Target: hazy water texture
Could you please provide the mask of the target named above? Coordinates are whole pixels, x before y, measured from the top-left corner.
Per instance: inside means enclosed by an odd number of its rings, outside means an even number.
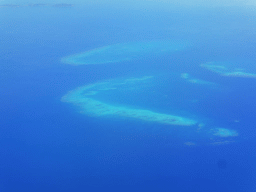
[[[234,4],[230,1],[208,4],[199,1],[192,3],[181,1],[175,3],[148,1],[129,1],[105,3],[101,1],[82,2],[36,1],[37,5],[26,2],[8,1],[0,1],[0,72],[1,76],[0,99],[0,191],[7,192],[24,191],[131,191],[224,192],[228,191],[239,192],[255,192],[256,155],[255,150],[256,80],[253,75],[247,76],[240,73],[256,73],[255,7],[252,2],[241,3],[237,0]],[[77,106],[62,101],[63,96],[79,87],[105,82],[121,82],[125,79],[140,78],[151,75],[154,80],[147,83],[107,90],[95,95],[93,99],[113,105],[127,106],[137,109],[145,109],[160,113],[182,116],[198,121],[196,125],[185,127],[123,117],[101,117],[85,113]],[[113,63],[75,66],[60,62],[65,57],[101,47],[123,43],[156,41],[166,39],[190,42],[191,46],[171,53],[153,54]],[[200,66],[208,62],[219,62],[239,76],[227,75],[225,70],[220,73]],[[213,132],[213,128],[225,128],[234,130],[239,134],[234,137],[220,137]]]

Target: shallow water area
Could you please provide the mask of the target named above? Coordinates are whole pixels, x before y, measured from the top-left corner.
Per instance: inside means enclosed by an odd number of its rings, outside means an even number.
[[[159,56],[166,53],[173,52],[187,48],[190,44],[186,41],[170,40],[153,40],[155,41],[150,41],[132,42],[115,44],[101,47],[81,53],[69,56],[62,58],[62,62],[68,64],[79,65],[98,64],[113,63],[132,60],[133,59],[150,56],[151,55]]]
[[[256,112],[255,69],[255,24],[256,12],[251,5],[247,7],[234,6],[247,2],[201,1],[183,1],[125,0],[121,1],[87,0],[53,0],[0,0],[0,64],[1,81],[0,102],[0,151],[2,155],[0,159],[0,191],[7,192],[84,191],[139,192],[143,191],[154,192],[160,191],[167,192],[248,192],[255,191],[256,169],[255,137]],[[200,65],[209,64],[208,68]]]
[[[71,91],[61,98],[63,102],[71,103],[77,106],[79,111],[87,116],[93,116],[97,118],[105,118],[111,121],[111,119],[116,119],[134,121],[144,121],[150,124],[169,125],[168,129],[172,130],[173,129],[179,128],[181,132],[185,131],[184,125],[188,133],[184,134],[184,138],[179,141],[186,143],[191,141],[184,142],[184,139],[188,139],[186,134],[190,133],[190,137],[193,141],[194,145],[200,145],[208,140],[208,144],[214,143],[227,144],[234,142],[233,136],[238,136],[237,132],[226,128],[218,129],[214,128],[202,119],[199,114],[194,114],[188,106],[194,103],[192,99],[179,101],[172,100],[173,96],[179,94],[179,90],[169,94],[167,90],[176,90],[176,87],[183,87],[182,95],[187,94],[188,97],[194,97],[189,91],[185,91],[190,87],[205,86],[209,86],[209,89],[214,91],[211,83],[195,83],[189,84],[177,75],[173,74],[168,75],[148,76],[123,79],[112,79],[81,87]],[[171,79],[176,79],[176,81],[171,84],[163,84]],[[137,99],[138,95],[143,96],[141,101]],[[150,107],[148,102],[157,104]],[[147,104],[142,101],[147,99]],[[160,89],[159,85],[165,85]],[[137,102],[133,102],[136,98]]]
[[[207,62],[209,63],[201,64],[201,68],[202,67],[218,74],[223,75],[221,76],[233,77],[250,78],[256,78],[256,73],[252,73],[246,72],[246,70],[242,68],[238,68],[235,66],[231,67],[227,67],[225,62]],[[228,63],[229,65],[231,64],[229,63]]]

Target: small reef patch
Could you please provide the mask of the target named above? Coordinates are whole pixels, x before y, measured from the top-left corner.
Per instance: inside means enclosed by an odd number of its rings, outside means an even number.
[[[238,135],[237,131],[229,129],[223,128],[216,128],[214,129],[214,133],[213,135],[221,137],[233,137],[238,136]]]
[[[207,81],[204,80],[191,77],[188,73],[182,73],[181,76],[181,78],[186,80],[187,82],[195,84],[203,85],[207,85],[212,86],[216,85],[215,83]]]
[[[204,64],[201,64],[201,68],[202,67],[208,70],[219,74],[220,75],[230,77],[234,77],[251,78],[256,78],[256,73],[249,73],[244,71],[246,70],[239,68],[227,68],[229,67],[225,66],[225,62],[208,62]]]

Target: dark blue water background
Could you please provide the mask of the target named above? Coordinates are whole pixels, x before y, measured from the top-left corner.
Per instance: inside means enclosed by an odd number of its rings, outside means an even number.
[[[152,6],[130,7],[85,4],[59,8],[47,6],[39,7],[0,7],[0,14],[0,55],[1,90],[0,95],[0,190],[4,192],[21,191],[169,191],[191,192],[210,191],[223,191],[244,192],[255,191],[255,164],[256,160],[255,145],[255,113],[256,79],[242,78],[227,78],[201,68],[199,64],[211,61],[231,61],[255,74],[255,29],[254,12],[245,8],[230,7],[201,8]],[[77,87],[110,79],[130,77],[141,77],[145,75],[159,75],[173,73],[171,81],[165,83],[170,84],[174,81],[181,81],[178,76],[182,73],[188,73],[194,77],[217,83],[222,88],[215,90],[199,86],[177,87],[178,92],[185,95],[171,93],[176,90],[166,90],[164,85],[159,85],[159,91],[171,94],[176,103],[172,107],[182,109],[213,126],[227,127],[237,130],[240,134],[235,143],[227,145],[214,145],[184,146],[180,142],[189,137],[185,130],[178,132],[166,131],[171,127],[147,122],[141,122],[124,119],[102,119],[81,114],[76,107],[60,101],[62,96]],[[119,63],[96,65],[74,66],[61,63],[60,59],[65,56],[103,46],[123,42],[153,40],[155,39],[183,39],[191,41],[193,46],[183,51],[158,57],[145,58]],[[133,97],[135,104],[165,112],[172,111],[163,104],[162,98],[153,98],[158,94],[151,96],[145,95],[151,102],[147,104],[141,97]],[[200,97],[201,105],[184,105],[189,97]],[[218,167],[219,160],[226,162],[226,166]],[[127,98],[122,98],[124,102],[132,102]]]

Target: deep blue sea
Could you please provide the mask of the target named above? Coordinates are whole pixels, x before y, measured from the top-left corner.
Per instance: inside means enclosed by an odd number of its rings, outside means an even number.
[[[89,1],[16,1],[1,0],[0,8],[0,192],[81,192],[114,191],[181,192],[256,192],[256,77],[256,5],[229,1],[224,1],[208,4],[203,1],[184,1],[162,2],[146,0],[105,1],[101,0]],[[132,118],[113,116],[99,116],[81,112],[80,108],[72,103],[62,102],[62,97],[78,87],[96,84],[102,82],[121,82],[130,78],[141,78],[145,76],[155,77],[153,82],[123,86],[118,91],[114,87],[94,97],[102,102],[117,106],[126,106],[195,119],[198,123],[192,126],[178,126]],[[182,50],[170,53],[143,55],[134,59],[110,63],[79,65],[72,65],[61,62],[63,57],[111,45],[133,42],[145,42],[166,39],[190,42],[189,46]],[[232,72],[245,72],[231,75],[202,67],[207,62],[221,62]],[[237,135],[217,137],[213,130],[218,127],[235,130]]]

